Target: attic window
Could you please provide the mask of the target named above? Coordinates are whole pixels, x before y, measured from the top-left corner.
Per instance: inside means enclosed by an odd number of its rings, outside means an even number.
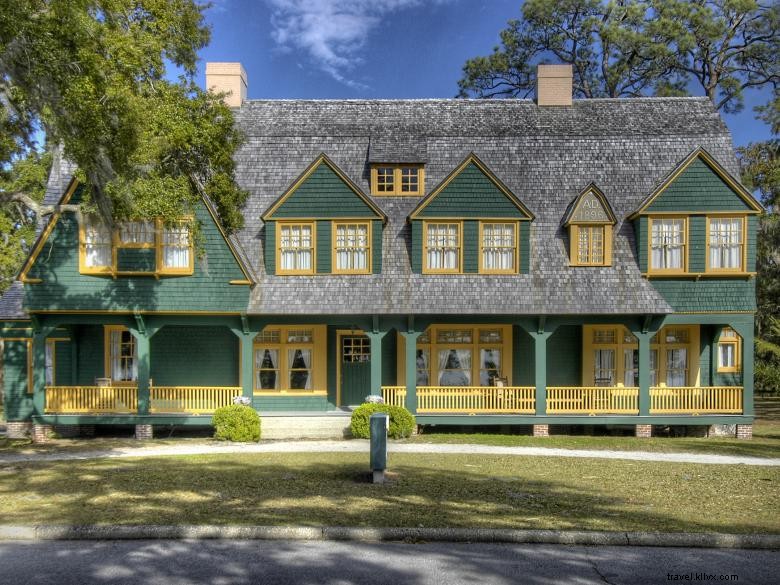
[[[591,185],[575,199],[567,216],[565,224],[569,231],[570,247],[570,265],[575,266],[610,266],[612,262],[612,229],[615,222],[615,218],[604,196],[595,186]]]
[[[423,194],[424,182],[424,166],[419,164],[387,164],[383,163],[373,165],[371,171],[371,194],[383,196],[416,196]]]

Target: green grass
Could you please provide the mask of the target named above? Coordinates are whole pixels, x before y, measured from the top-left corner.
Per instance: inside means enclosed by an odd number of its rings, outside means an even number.
[[[368,484],[367,454],[310,454],[243,454],[97,460],[17,464],[0,469],[0,513],[3,523],[27,525],[50,523],[121,525],[142,523],[167,524],[307,525],[431,527],[481,527],[558,529],[780,533],[780,520],[776,507],[780,469],[772,467],[701,465],[584,459],[425,454],[390,454],[387,484]]]

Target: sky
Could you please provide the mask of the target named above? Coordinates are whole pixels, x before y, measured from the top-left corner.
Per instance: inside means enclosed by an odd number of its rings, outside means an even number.
[[[209,61],[240,61],[247,72],[249,99],[309,99],[452,98],[458,92],[457,82],[467,59],[488,54],[500,43],[499,34],[509,19],[520,17],[519,0],[214,0],[205,15],[212,29],[212,43],[200,52],[201,62],[197,81],[203,87],[205,63]],[[737,145],[769,139],[769,127],[754,118],[753,106],[767,103],[772,95],[769,89],[747,92],[745,109],[738,115],[723,115]],[[695,94],[702,95],[698,88],[691,88]]]

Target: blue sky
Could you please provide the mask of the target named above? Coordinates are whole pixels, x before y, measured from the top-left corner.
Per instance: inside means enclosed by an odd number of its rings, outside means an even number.
[[[463,64],[469,58],[490,53],[499,42],[499,34],[508,20],[520,16],[519,0],[213,0],[213,6],[206,13],[213,32],[211,44],[201,52],[199,84],[204,85],[203,70],[207,61],[240,61],[248,72],[249,98],[321,98],[449,98],[455,95]],[[769,138],[768,126],[754,119],[753,106],[766,103],[772,94],[769,89],[748,92],[744,112],[724,117],[738,145]]]

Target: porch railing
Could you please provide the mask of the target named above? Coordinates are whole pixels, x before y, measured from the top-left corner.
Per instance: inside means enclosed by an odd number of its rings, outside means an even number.
[[[535,413],[535,391],[533,387],[519,387],[515,386],[499,387],[455,386],[418,386],[417,391],[418,406],[417,412],[422,414],[429,413],[501,414],[514,413]]]
[[[708,387],[650,387],[650,414],[730,414],[743,412],[743,387],[712,386]]]
[[[405,386],[382,386],[382,396],[386,404],[404,407],[407,393]]]
[[[639,414],[639,389],[635,387],[547,387],[546,412],[550,414],[586,414],[590,415],[605,414]]]
[[[46,386],[45,391],[45,413],[75,414],[80,413],[137,413],[137,388],[129,386],[113,386],[109,387],[87,386]]]
[[[243,391],[241,387],[193,387],[155,386],[150,389],[150,406],[149,410],[151,414],[158,414],[162,413],[177,414],[185,413],[194,414],[210,414],[220,407],[232,404],[233,397],[241,395]]]

